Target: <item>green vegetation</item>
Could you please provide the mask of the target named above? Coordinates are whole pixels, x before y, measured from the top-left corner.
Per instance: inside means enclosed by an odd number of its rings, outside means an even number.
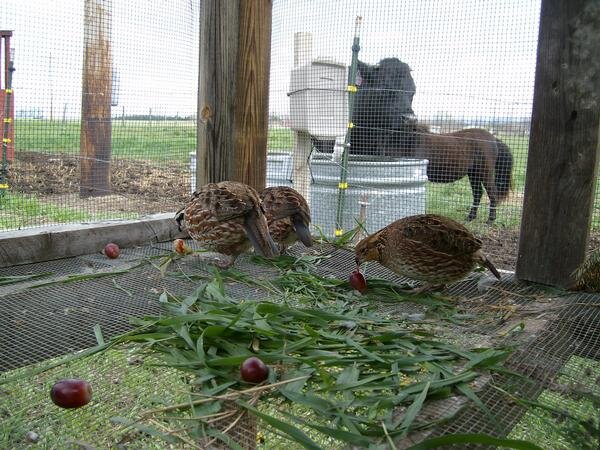
[[[275,127],[269,129],[268,145],[269,151],[292,151],[294,144],[294,134],[292,130],[288,128],[279,128]]]
[[[16,193],[6,192],[0,199],[0,230],[7,229],[19,229],[50,224],[73,223],[97,220],[135,218],[138,214],[120,211],[101,210],[87,211],[53,203],[41,201],[34,196]]]
[[[139,449],[192,448],[188,443],[201,437],[199,423],[210,429],[209,420],[227,412],[237,413],[234,404],[259,416],[260,449],[343,448],[342,441],[363,445],[391,436],[399,439],[410,431],[437,425],[432,416],[417,418],[424,404],[459,393],[466,396],[490,418],[506,411],[489,409],[480,402],[471,382],[480,374],[493,374],[509,352],[504,349],[465,349],[461,343],[449,344],[431,332],[451,317],[431,303],[422,321],[410,321],[384,316],[371,310],[379,301],[412,302],[416,297],[407,298],[397,291],[397,286],[381,281],[365,295],[357,297],[344,280],[319,277],[310,272],[319,259],[284,256],[273,261],[258,257],[253,260],[279,270],[275,278],[252,277],[238,270],[185,273],[175,264],[165,271],[165,276],[197,281],[197,288],[190,296],[178,298],[165,292],[159,298],[166,310],[159,316],[134,320],[140,328],[106,342],[99,328],[94,330],[100,345],[83,353],[46,361],[0,375],[0,448],[28,448],[24,436],[31,430],[39,435],[39,448],[75,448],[82,443],[99,448],[113,448],[117,442]],[[440,445],[478,443],[521,449],[597,449],[598,443],[600,365],[594,361],[572,356],[550,390],[544,391],[505,440],[479,434],[442,436],[433,440]],[[89,381],[94,391],[91,404],[71,411],[58,408],[49,399],[51,385],[61,378],[81,378]],[[280,383],[257,394],[259,388],[239,382],[238,366],[246,357],[256,354],[272,367],[268,383]],[[225,291],[230,282],[239,282],[263,292],[261,300],[236,300]],[[536,383],[535,379],[512,379],[517,390],[502,391],[504,384],[493,384],[507,401],[527,404],[528,400],[519,396],[520,385]],[[392,415],[392,407],[406,406],[404,417]],[[422,297],[429,302],[448,302],[442,298]],[[470,317],[469,325],[483,317]],[[230,403],[216,397],[226,394]],[[452,412],[439,409],[442,415]]]
[[[150,160],[158,160],[189,161],[189,153],[196,148],[196,130],[194,121],[167,121],[155,122],[114,120],[112,130],[113,157]],[[27,151],[61,152],[79,155],[80,131],[80,122],[74,121],[61,122],[57,121],[17,119],[15,123],[15,142],[18,150]]]
[[[129,121],[113,120],[112,133],[112,153],[115,158],[122,158],[189,163],[189,155],[196,147],[196,134],[195,121]],[[56,121],[25,119],[16,119],[15,124],[15,142],[18,150],[24,151],[60,152],[75,155],[79,154],[80,132],[80,121]],[[286,128],[273,128],[269,130],[268,148],[278,151],[290,151],[293,147],[293,132]]]
[[[519,439],[525,438],[537,443],[542,447],[555,450],[566,450],[573,449],[590,450],[600,448],[600,376],[600,363],[573,355],[561,371],[561,375],[557,378],[556,383],[562,387],[558,390],[544,390],[537,401],[543,406],[530,409],[513,429],[509,437]],[[553,410],[559,410],[560,414],[553,414]]]
[[[93,444],[95,448],[109,448],[125,433],[107,420],[115,414],[132,418],[143,409],[164,401],[181,401],[186,399],[182,393],[186,386],[185,379],[176,371],[162,367],[140,366],[140,360],[133,358],[127,350],[114,351],[65,364],[38,375],[33,379],[28,377],[3,385],[0,397],[0,414],[5,414],[0,421],[0,448],[12,449],[29,447],[25,439],[26,434],[31,431],[39,435],[40,448],[54,449],[65,448],[82,448],[77,443]],[[92,385],[92,402],[89,406],[73,410],[61,409],[51,402],[49,393],[53,383],[64,378],[83,378]],[[147,438],[136,437],[136,448],[150,450],[166,448],[161,442]],[[3,375],[18,376],[26,372],[30,367],[9,372]],[[54,360],[47,360],[40,364],[50,364]]]
[[[112,132],[113,157],[157,161],[173,161],[185,164],[189,163],[189,154],[196,146],[196,135],[195,122],[191,120],[173,120],[155,121],[114,119]],[[17,150],[25,151],[62,152],[75,155],[79,154],[80,123],[75,121],[68,122],[27,119],[17,119],[15,123]],[[509,200],[499,205],[497,225],[517,229],[520,223],[527,162],[528,136],[523,134],[505,134],[497,136],[511,148],[514,157],[513,172],[513,187]],[[463,221],[467,214],[472,201],[471,191],[467,177],[457,182],[445,184],[427,183],[427,213],[441,213],[457,220]],[[273,127],[269,129],[268,146],[270,151],[292,151],[294,144],[294,133],[290,128]],[[483,228],[488,212],[488,197],[484,194],[476,222],[470,226]],[[51,219],[43,218],[44,221],[67,222],[74,220],[67,210],[62,216],[57,212]],[[4,212],[8,217],[0,216],[0,229],[8,227],[7,223],[15,223],[14,212]],[[591,224],[594,229],[600,228],[600,213],[595,213]],[[25,220],[22,226],[27,226],[28,220]]]
[[[21,194],[8,192],[4,196],[0,197],[0,230],[5,229],[18,229],[50,223],[63,223],[78,222],[91,219],[91,215],[81,211],[40,201],[34,197]]]

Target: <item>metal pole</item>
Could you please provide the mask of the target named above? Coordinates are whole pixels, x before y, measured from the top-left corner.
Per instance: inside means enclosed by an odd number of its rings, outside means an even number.
[[[5,101],[4,106],[5,111],[3,121],[2,150],[2,161],[0,169],[0,197],[8,190],[8,146],[10,142],[9,133],[10,123],[12,122],[12,118],[10,117],[12,92],[12,72],[15,70],[12,59],[10,55],[10,37],[13,33],[9,32],[2,35],[5,42],[5,59],[6,63],[5,68]]]
[[[358,60],[358,55],[360,48],[359,42],[360,28],[362,17],[357,15],[355,22],[355,31],[352,48],[352,58],[351,65],[349,69],[348,80],[348,95],[349,115],[348,126],[343,146],[342,155],[340,178],[338,186],[338,196],[336,216],[336,221],[335,236],[338,237],[342,236],[344,232],[343,227],[343,215],[346,191],[348,187],[347,179],[348,171],[348,150],[350,143],[350,136],[353,126],[352,119],[355,97],[357,90],[356,79]]]

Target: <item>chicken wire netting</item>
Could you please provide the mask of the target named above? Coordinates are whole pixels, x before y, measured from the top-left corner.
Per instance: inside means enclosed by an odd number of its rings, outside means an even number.
[[[0,9],[0,30],[11,30],[9,61],[15,69],[12,73],[11,117],[14,137],[4,163],[1,184],[8,184],[0,200],[0,231],[45,226],[60,223],[90,222],[107,219],[135,218],[151,213],[169,212],[177,209],[190,191],[190,153],[196,149],[196,105],[198,70],[199,2],[184,0],[162,2],[95,0],[63,0],[55,2],[25,2],[7,0]],[[2,69],[8,65],[3,42]],[[7,86],[3,70],[1,80],[3,90]]]
[[[306,196],[313,211],[314,232],[331,236],[353,228],[360,222],[370,233],[401,217],[424,212],[439,213],[466,223],[479,236],[498,266],[512,270],[515,265],[523,197],[535,69],[540,0],[480,1],[337,1],[299,2],[273,1],[266,185],[292,185]],[[146,214],[176,211],[195,185],[195,169],[200,0],[171,0],[167,2],[129,2],[66,0],[39,5],[10,0],[0,9],[0,30],[12,31],[8,54],[0,55],[2,69],[13,63],[12,82],[12,138],[2,170],[0,216],[0,231],[104,219],[136,218]],[[355,38],[358,64],[351,93],[348,89]],[[596,247],[598,219],[595,206],[590,247]],[[346,178],[342,173],[344,147],[350,156]],[[490,209],[489,194],[496,198],[497,208]],[[495,210],[494,226],[485,224]],[[7,88],[4,69],[0,88]],[[471,208],[479,201],[478,212]]]
[[[156,436],[123,425],[149,409],[184,402],[189,376],[173,367],[160,367],[150,356],[142,357],[128,346],[63,363],[38,375],[26,375],[29,370],[51,364],[57,357],[96,346],[98,325],[105,340],[130,330],[130,318],[160,314],[159,295],[165,291],[184,296],[194,291],[202,277],[210,279],[211,275],[203,253],[175,260],[167,271],[161,271],[158,257],[170,255],[171,242],[124,250],[119,260],[109,260],[101,255],[87,255],[63,260],[19,266],[19,271],[0,269],[0,278],[14,273],[26,277],[19,282],[0,285],[0,382],[5,381],[0,387],[1,442],[3,448],[24,448],[36,442],[46,448],[201,448],[206,441],[161,440]],[[598,444],[598,400],[600,380],[600,317],[597,294],[569,294],[515,281],[506,273],[502,282],[491,282],[485,274],[476,274],[443,292],[444,304],[407,299],[391,302],[383,296],[370,306],[382,314],[406,323],[430,328],[437,338],[461,348],[513,348],[505,368],[522,376],[498,375],[480,377],[472,384],[489,413],[480,409],[463,396],[427,400],[415,421],[441,420],[437,426],[414,432],[396,442],[397,448],[405,448],[424,439],[453,434],[472,433],[529,440],[545,448],[595,448]],[[266,424],[231,408],[232,413],[219,426],[244,448],[302,448],[285,440]],[[350,251],[322,243],[309,250],[299,244],[291,248],[289,254],[319,259],[310,271],[327,279],[345,279],[355,265]],[[93,400],[88,406],[75,410],[62,410],[51,403],[48,393],[55,380],[70,377],[87,379],[93,386]],[[265,299],[268,293],[256,285],[225,278],[225,294],[249,302]],[[253,280],[272,280],[280,273],[277,268],[260,265],[245,255],[234,266]],[[368,279],[381,278],[401,284],[405,281],[377,264],[367,265],[365,272]],[[322,448],[344,448],[343,443],[315,438]],[[256,399],[260,411],[272,411],[276,405]],[[177,432],[158,421],[150,423],[167,434]]]
[[[403,216],[422,213],[442,214],[465,224],[483,240],[484,246],[497,265],[508,270],[515,267],[522,209],[535,73],[540,5],[539,0],[489,1],[388,1],[274,2],[270,109],[271,131],[277,126],[279,140],[271,140],[267,178],[269,184],[291,184],[310,198],[315,224],[327,237],[354,228],[360,221],[370,233]],[[594,208],[591,249],[597,247],[598,207]],[[347,167],[342,160],[344,147],[350,156]],[[352,65],[354,55],[358,60],[356,74]]]

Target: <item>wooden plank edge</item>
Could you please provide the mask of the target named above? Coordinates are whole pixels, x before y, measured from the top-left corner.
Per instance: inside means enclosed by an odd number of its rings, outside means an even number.
[[[119,220],[56,226],[0,233],[0,267],[8,267],[16,265],[53,260],[101,252],[107,243],[114,242],[122,248],[132,247],[153,242],[163,242],[182,237],[187,237],[187,233],[179,231],[173,213],[151,215],[137,220]]]

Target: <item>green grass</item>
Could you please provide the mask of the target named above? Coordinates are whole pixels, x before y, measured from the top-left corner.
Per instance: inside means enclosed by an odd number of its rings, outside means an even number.
[[[34,197],[21,194],[9,192],[0,197],[0,230],[5,229],[19,229],[46,223],[68,223],[84,221],[90,219],[91,215],[84,212],[65,207],[39,201]]]
[[[114,157],[158,161],[174,161],[184,164],[189,163],[189,153],[196,148],[196,129],[193,121],[129,121],[113,120],[112,139]],[[17,150],[26,151],[63,152],[75,155],[79,154],[80,124],[77,120],[68,122],[25,119],[16,119],[15,124]],[[511,198],[499,205],[496,225],[516,229],[520,225],[527,161],[528,136],[524,133],[510,135],[506,134],[497,136],[510,147],[514,158],[513,171],[513,193]],[[470,186],[466,177],[457,182],[445,184],[427,183],[427,212],[440,213],[463,222],[473,201]],[[269,129],[268,145],[269,151],[292,151],[294,144],[294,133],[290,128],[273,127]],[[469,226],[482,228],[488,216],[488,197],[484,193],[476,222]],[[592,223],[593,229],[600,229],[600,212],[595,208]],[[0,230],[7,219],[14,223],[14,218],[0,218]]]
[[[562,369],[561,373],[556,382],[580,390],[589,390],[595,397],[588,395],[583,399],[548,390],[543,391],[537,401],[542,404],[565,412],[579,420],[587,421],[591,425],[596,427],[596,433],[600,432],[600,362],[573,356]],[[539,407],[528,411],[514,428],[508,438],[526,439],[536,443],[541,447],[555,450],[586,449],[595,449],[600,448],[600,435],[592,436],[573,420],[566,417],[558,417]]]
[[[133,418],[139,411],[155,406],[161,406],[163,402],[184,401],[186,385],[180,373],[172,369],[128,363],[129,354],[125,351],[112,351],[105,354],[76,361],[32,377],[23,378],[2,386],[0,393],[0,448],[11,449],[27,448],[31,446],[24,439],[27,432],[32,431],[39,435],[38,448],[57,449],[83,448],[75,443],[82,442],[97,448],[113,448],[124,433],[108,419],[114,416]],[[91,403],[82,408],[71,410],[59,408],[52,403],[49,396],[50,389],[55,382],[63,378],[83,378],[91,384],[93,393]],[[166,444],[154,440],[137,436],[134,448],[147,450],[164,449]],[[8,372],[6,376],[16,376],[25,372],[26,368]],[[50,359],[41,364],[49,364]]]
[[[269,128],[268,146],[269,150],[274,151],[292,151],[294,144],[294,133],[291,129],[287,128],[277,128]]]
[[[189,164],[189,153],[194,151],[196,147],[196,129],[194,121],[129,121],[113,120],[112,127],[112,155],[116,158],[123,158],[162,161],[166,160]],[[25,119],[16,119],[15,124],[15,144],[17,149],[23,151],[63,152],[64,153],[79,154],[80,136],[80,121],[56,121]],[[279,151],[285,150],[289,151],[293,148],[294,136],[290,129],[282,128],[269,128],[268,148]]]
[[[41,201],[34,196],[8,192],[0,197],[0,230],[19,229],[49,224],[56,224],[73,223],[98,220],[136,218],[137,214],[128,212],[107,210],[90,212],[48,202]]]

